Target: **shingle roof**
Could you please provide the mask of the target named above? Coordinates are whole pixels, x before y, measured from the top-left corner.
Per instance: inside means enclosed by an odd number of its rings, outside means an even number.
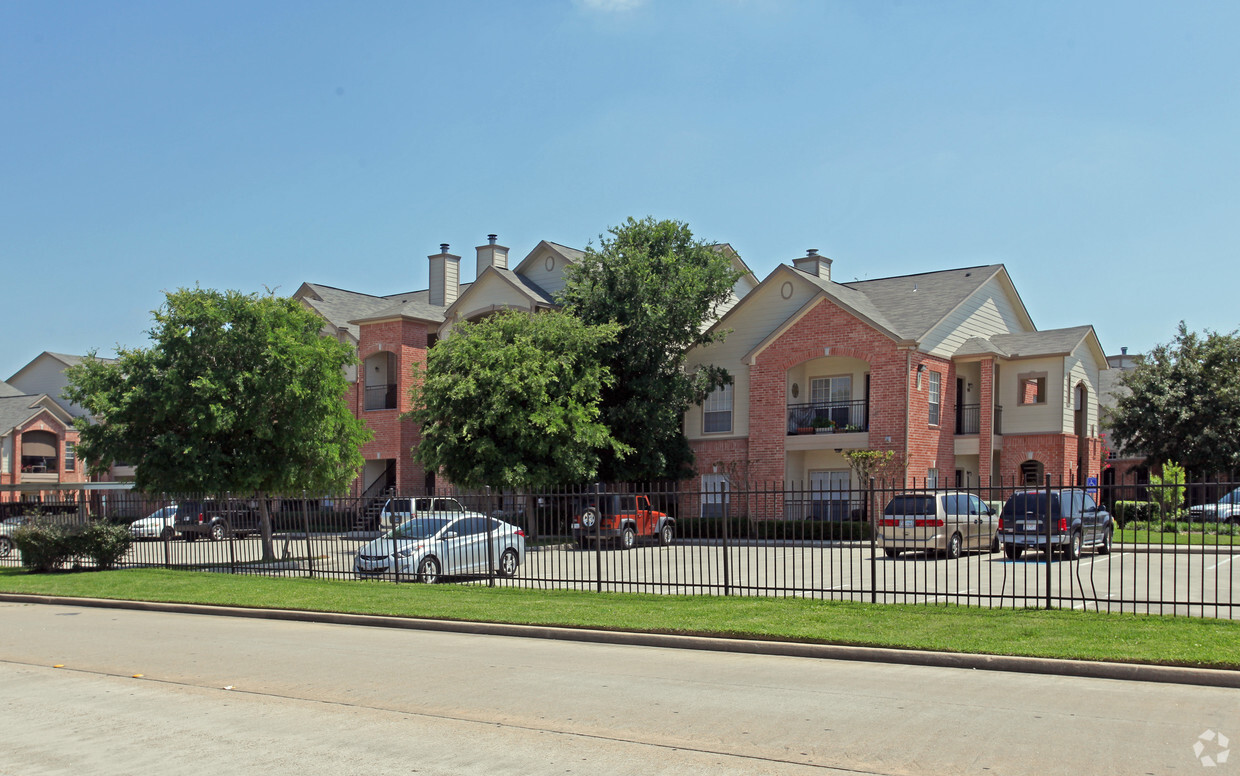
[[[919,340],[929,333],[943,318],[1003,268],[997,264],[947,270],[848,283],[842,285],[860,292],[890,322],[894,331],[906,339]]]
[[[22,391],[3,381],[0,381],[0,398],[18,396],[23,395]]]
[[[359,333],[356,325],[350,322],[389,315],[406,315],[432,321],[442,322],[444,308],[430,305],[428,301],[429,291],[423,290],[380,296],[345,290],[307,282],[304,286],[312,290],[316,297],[304,296],[300,297],[327,320],[339,329],[346,330],[356,337]],[[462,291],[471,284],[461,284]]]
[[[995,334],[985,338],[970,338],[959,347],[954,355],[959,356],[994,354],[1007,358],[1065,355],[1072,352],[1092,332],[1092,327],[1088,325],[1032,332]]]
[[[43,396],[20,395],[0,397],[0,434],[6,434],[15,428],[46,409],[39,401]]]
[[[509,280],[532,299],[539,302],[550,304],[554,303],[553,297],[545,290],[525,277],[516,273],[510,269],[506,269],[495,268],[496,271]]]

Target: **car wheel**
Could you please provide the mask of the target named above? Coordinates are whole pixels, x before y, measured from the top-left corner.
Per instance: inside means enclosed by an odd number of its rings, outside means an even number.
[[[211,525],[209,534],[211,541],[219,541],[227,538],[228,532],[228,525],[221,521],[220,522],[216,522]]]
[[[1081,532],[1073,532],[1068,543],[1063,550],[1064,557],[1068,560],[1076,560],[1080,557],[1083,539]]]
[[[674,527],[669,523],[665,523],[659,534],[660,545],[667,546],[671,545],[674,539]]]
[[[599,512],[593,506],[585,510],[580,517],[580,523],[583,528],[587,530],[593,530],[599,519]]]
[[[0,557],[8,557],[12,552],[14,546],[11,538],[4,536],[0,538]]]
[[[1001,544],[997,535],[993,539],[988,552],[994,553],[999,552],[1001,548]]]
[[[636,544],[636,534],[632,527],[627,526],[622,530],[621,541],[622,549],[627,550],[632,549]]]
[[[887,558],[891,558],[893,559],[899,557],[900,551],[894,548],[884,548],[884,553]]]
[[[1108,555],[1112,552],[1113,536],[1113,528],[1108,528],[1105,533],[1101,543],[1097,548],[1097,553],[1101,555]]]
[[[962,539],[960,533],[953,533],[949,539],[945,553],[946,558],[953,560],[960,558],[962,547]]]
[[[499,574],[504,577],[515,577],[519,563],[518,553],[512,548],[508,548],[502,554],[499,560]]]
[[[1004,553],[1007,558],[1014,560],[1020,559],[1025,548],[1014,545],[1004,545]]]
[[[175,530],[170,527],[165,527],[162,531],[160,536],[161,540],[165,541],[169,541],[173,539],[175,535]]]
[[[440,565],[437,559],[433,557],[427,557],[422,560],[418,567],[418,580],[423,583],[430,584],[434,584],[439,580],[440,572]]]

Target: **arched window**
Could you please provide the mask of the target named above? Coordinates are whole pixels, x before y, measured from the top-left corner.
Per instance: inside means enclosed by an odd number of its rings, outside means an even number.
[[[1042,484],[1044,480],[1044,465],[1039,461],[1035,459],[1030,459],[1022,463],[1020,467],[1021,479],[1023,485],[1036,487]]]

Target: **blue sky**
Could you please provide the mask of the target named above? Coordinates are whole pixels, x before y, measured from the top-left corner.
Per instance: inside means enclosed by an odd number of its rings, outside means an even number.
[[[427,256],[447,241],[471,278],[473,249],[494,231],[519,259],[542,238],[579,247],[629,216],[683,219],[704,239],[730,242],[760,278],[812,247],[833,258],[837,281],[1001,262],[1006,265],[1040,329],[1093,323],[1108,353],[1168,341],[1181,318],[1193,329],[1232,330],[1238,326],[1236,253],[1240,187],[1240,4],[1184,2],[798,2],[791,0],[547,0],[543,2],[211,2],[11,2],[0,4],[0,272],[7,315],[0,347],[0,377],[7,377],[43,350],[75,353],[141,344],[163,291],[191,285],[291,293],[305,280],[378,294],[426,288]]]

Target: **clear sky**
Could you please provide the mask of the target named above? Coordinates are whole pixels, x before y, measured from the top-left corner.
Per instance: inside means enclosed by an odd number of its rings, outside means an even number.
[[[140,345],[164,290],[193,285],[291,294],[304,280],[382,295],[427,287],[427,256],[449,242],[472,279],[474,249],[493,231],[519,260],[542,238],[580,248],[629,216],[683,219],[700,238],[731,243],[760,278],[812,247],[834,259],[833,277],[845,281],[1000,262],[1006,265],[1039,329],[1093,324],[1109,354],[1168,341],[1182,318],[1191,329],[1233,330],[1239,324],[1237,256],[1240,174],[1240,2],[922,2],[754,0],[556,0],[512,2],[153,1],[149,2],[0,2],[0,284],[4,308],[0,377],[7,377],[43,350],[73,353]]]

